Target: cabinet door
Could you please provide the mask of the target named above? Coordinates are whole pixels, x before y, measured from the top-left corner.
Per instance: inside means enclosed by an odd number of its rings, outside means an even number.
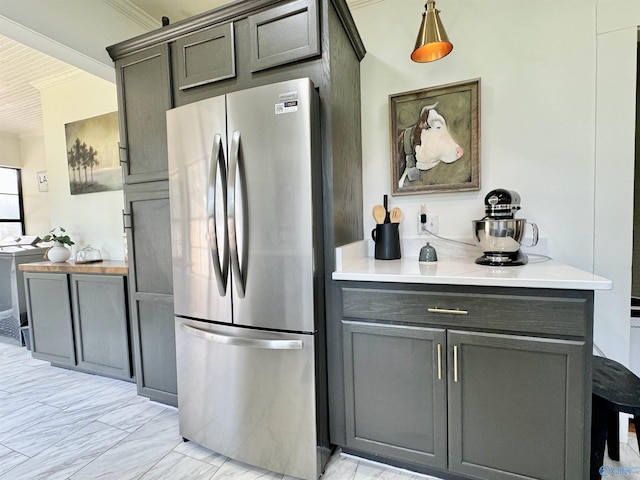
[[[584,342],[494,334],[449,331],[447,339],[449,360],[449,469],[454,472],[480,478],[495,480],[531,478],[544,480],[583,479],[584,458],[585,420],[585,346]]]
[[[345,412],[346,416],[347,447],[405,461],[445,468],[447,460],[446,399],[445,330],[439,329],[361,323],[344,321],[343,325],[344,339]]]
[[[166,111],[171,108],[171,97],[168,46],[163,44],[125,57],[116,62],[120,129],[120,155],[123,168],[124,183],[128,184],[167,179]]]
[[[131,323],[138,393],[161,402],[177,405],[177,388],[172,275],[168,182],[155,182],[125,187],[125,223],[129,250],[129,263],[130,269],[129,280]]]
[[[298,0],[249,16],[249,26],[251,38],[251,57],[250,68],[251,72],[255,72],[315,56],[320,55],[319,24],[319,18],[317,6],[317,0]]]
[[[68,276],[64,274],[29,273],[24,274],[28,316],[31,332],[31,348],[33,357],[49,361],[53,364],[68,366],[76,366],[76,360],[72,320],[72,313],[69,292]]]
[[[234,28],[232,23],[212,27],[178,39],[176,43],[178,72],[178,88],[181,90],[234,77],[235,71]]]
[[[113,275],[90,275],[72,274],[71,279],[72,302],[78,363],[80,367],[93,372],[128,380],[132,377],[130,355],[128,320],[125,287],[125,277]]]
[[[174,311],[171,297],[140,294],[135,302],[137,315],[136,332],[138,352],[137,364],[138,368],[137,380],[139,393],[152,399],[164,403],[177,406],[177,379]]]

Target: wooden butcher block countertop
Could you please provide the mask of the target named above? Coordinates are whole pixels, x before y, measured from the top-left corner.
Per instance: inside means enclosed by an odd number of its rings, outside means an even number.
[[[23,271],[36,272],[67,273],[80,273],[101,274],[128,275],[128,265],[126,261],[108,260],[104,260],[100,262],[86,263],[79,264],[74,261],[70,260],[65,262],[55,263],[48,261],[20,264],[19,269]]]

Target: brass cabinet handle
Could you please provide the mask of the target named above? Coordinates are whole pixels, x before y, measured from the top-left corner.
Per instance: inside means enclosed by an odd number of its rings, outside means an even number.
[[[427,311],[431,313],[442,313],[447,314],[464,315],[468,314],[468,310],[450,309],[444,309],[436,307],[432,307],[434,308],[428,308]]]
[[[441,344],[437,344],[437,362],[438,376],[438,380],[442,380],[442,346]]]
[[[453,348],[454,368],[454,382],[458,382],[458,346],[454,346]]]

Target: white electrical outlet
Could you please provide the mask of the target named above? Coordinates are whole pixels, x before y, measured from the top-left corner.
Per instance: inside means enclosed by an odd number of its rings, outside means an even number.
[[[439,218],[438,214],[428,213],[426,216],[426,223],[422,223],[421,219],[421,215],[417,215],[417,231],[418,235],[427,235],[429,232],[435,234],[439,234]]]
[[[435,214],[431,213],[433,214],[427,214],[427,228],[430,232],[434,234],[438,234],[439,232],[439,214]]]

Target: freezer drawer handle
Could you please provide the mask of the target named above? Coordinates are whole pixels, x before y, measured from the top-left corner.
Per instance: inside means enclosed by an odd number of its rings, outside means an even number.
[[[181,330],[191,335],[210,341],[218,343],[236,346],[277,350],[299,350],[303,348],[303,342],[300,340],[270,340],[231,336],[220,334],[196,328],[182,322],[180,325]]]

